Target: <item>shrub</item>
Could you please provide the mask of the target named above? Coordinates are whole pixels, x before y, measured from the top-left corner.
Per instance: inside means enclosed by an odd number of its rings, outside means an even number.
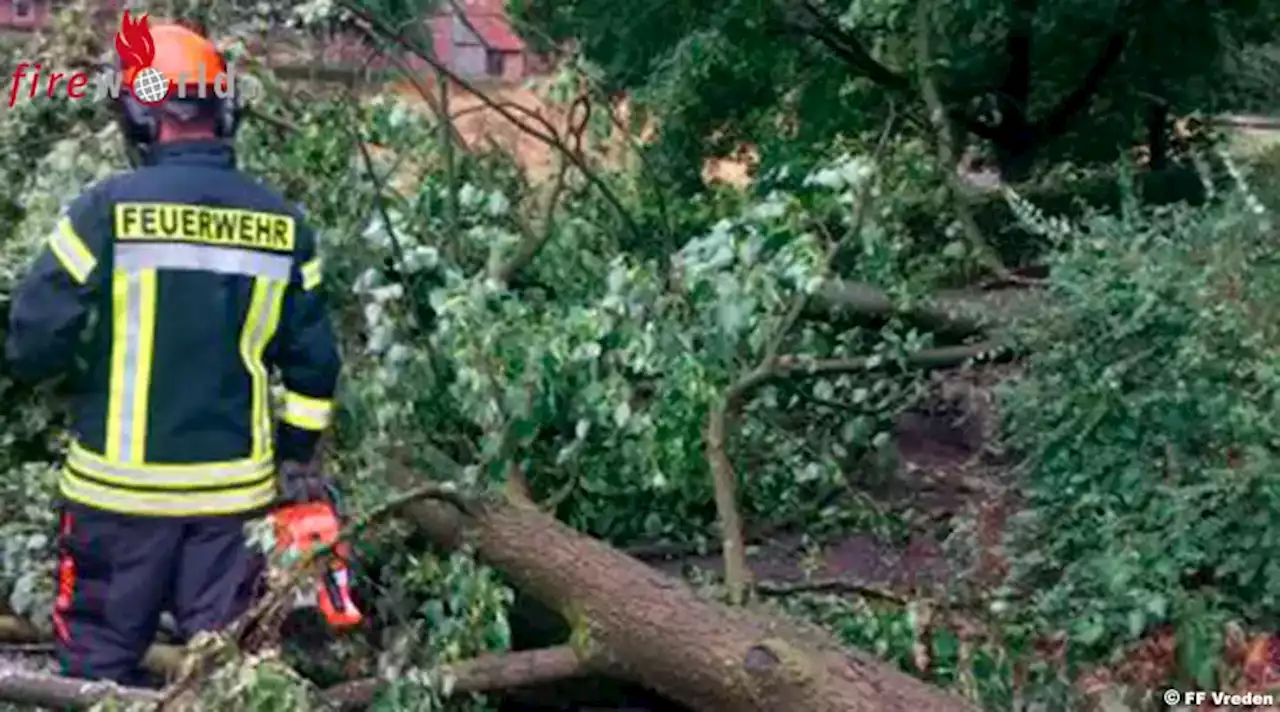
[[[1269,243],[1276,237],[1256,200],[1242,190],[1205,209],[1177,206],[1138,211],[1131,202],[1120,215],[1088,217],[1051,260],[1053,306],[1017,335],[1019,344],[1029,352],[1025,375],[1004,392],[1007,442],[1023,455],[1027,509],[1014,528],[1012,588],[1030,605],[1019,609],[1018,620],[1041,633],[1067,631],[1077,658],[1097,658],[1163,623],[1176,627],[1184,671],[1208,685],[1216,662],[1217,621],[1235,619],[1257,624],[1273,623],[1280,612],[1280,490],[1275,449],[1280,442],[1280,355],[1273,315],[1280,304],[1280,266]]]

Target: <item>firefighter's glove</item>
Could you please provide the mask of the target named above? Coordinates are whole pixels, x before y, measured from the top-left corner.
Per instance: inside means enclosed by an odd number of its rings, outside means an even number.
[[[312,502],[334,502],[334,493],[332,483],[320,472],[320,468],[315,463],[302,463],[284,460],[279,467],[279,498],[282,503],[294,504]]]

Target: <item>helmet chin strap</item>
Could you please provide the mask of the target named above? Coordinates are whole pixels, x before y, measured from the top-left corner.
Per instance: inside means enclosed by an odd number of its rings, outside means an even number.
[[[135,168],[151,164],[154,158],[154,148],[159,140],[161,116],[166,110],[162,107],[150,107],[143,105],[131,96],[124,96],[119,99],[117,108],[119,125],[126,145],[126,155],[131,166]],[[243,115],[243,110],[234,96],[221,100],[213,115],[213,134],[208,138],[229,144],[233,141]]]

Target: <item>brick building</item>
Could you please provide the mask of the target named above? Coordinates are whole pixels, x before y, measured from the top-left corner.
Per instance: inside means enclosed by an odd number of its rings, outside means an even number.
[[[541,59],[528,50],[526,44],[513,30],[505,10],[503,0],[457,0],[456,3],[443,3],[442,9],[432,20],[435,56],[458,75],[471,79],[489,77],[511,80],[518,80],[546,69]]]

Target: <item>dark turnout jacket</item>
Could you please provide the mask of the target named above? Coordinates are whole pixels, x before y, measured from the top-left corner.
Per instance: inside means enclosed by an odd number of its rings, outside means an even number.
[[[73,441],[60,482],[61,493],[72,502],[125,514],[177,516],[244,513],[268,505],[275,496],[275,465],[280,459],[310,460],[320,433],[329,425],[340,360],[319,285],[322,277],[315,236],[297,211],[280,196],[237,170],[230,147],[213,141],[158,145],[151,164],[96,184],[67,207],[13,299],[5,351],[12,376],[32,382],[69,372],[74,396]],[[268,385],[271,371],[278,371],[284,390],[277,422]]]

